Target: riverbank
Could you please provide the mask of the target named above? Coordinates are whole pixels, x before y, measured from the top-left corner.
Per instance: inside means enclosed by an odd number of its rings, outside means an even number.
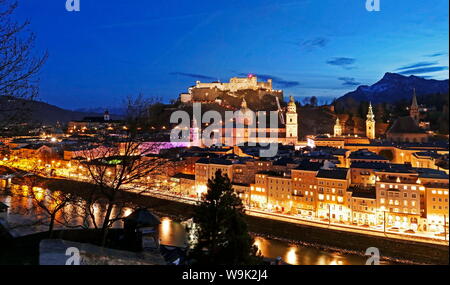
[[[387,237],[377,237],[361,234],[328,229],[251,216],[246,216],[246,220],[249,226],[249,230],[256,235],[287,241],[294,244],[299,244],[318,248],[322,250],[364,255],[367,248],[371,247],[375,247],[379,249],[382,259],[392,261],[396,263],[415,264],[441,264],[448,265],[449,261],[449,251],[447,246],[395,239]],[[182,220],[191,218],[193,214],[195,206],[179,202],[148,196],[139,195],[127,192],[121,193],[121,200],[128,203],[145,207],[150,209],[157,214],[170,217],[175,220]],[[82,197],[90,194],[92,190],[93,185],[85,183],[61,179],[47,179],[48,189],[76,193]]]
[[[368,236],[366,235],[326,229],[274,220],[256,217],[247,215],[245,218],[248,224],[250,230],[254,235],[273,239],[277,239],[294,244],[318,248],[325,251],[331,251],[346,254],[354,254],[364,256],[367,248],[371,247],[375,247],[379,249],[382,260],[386,260],[392,262],[402,264],[437,264],[448,265],[449,261],[449,252],[448,247],[444,246],[417,242],[404,241],[396,239]],[[144,197],[146,203],[154,212],[180,220],[191,218],[194,210],[194,206],[172,201],[165,200],[161,202],[162,199],[151,197]]]
[[[290,242],[319,248],[324,250],[355,254],[364,255],[367,248],[372,247],[379,248],[382,259],[392,261],[396,263],[415,264],[449,264],[449,254],[448,247],[444,246],[418,242],[406,241],[385,237],[376,237],[360,234],[314,227],[275,220],[262,218],[251,216],[246,216],[246,220],[252,233],[266,237],[286,240]],[[124,193],[123,198],[130,203],[147,207],[156,213],[163,216],[168,216],[176,220],[182,220],[191,218],[193,214],[195,206],[169,200],[148,196],[144,196],[131,193]]]

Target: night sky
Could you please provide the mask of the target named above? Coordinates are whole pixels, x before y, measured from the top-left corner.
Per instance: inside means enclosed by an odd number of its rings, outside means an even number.
[[[448,23],[448,0],[381,0],[381,12],[367,12],[364,0],[306,0],[302,1],[228,0],[163,1],[135,0],[81,0],[81,12],[66,12],[64,0],[20,0],[16,16],[18,20],[29,19],[31,23],[30,29],[37,34],[37,50],[49,51],[49,59],[41,74],[40,100],[69,109],[88,107],[117,107],[127,95],[161,96],[166,102],[175,98],[198,80],[205,82],[219,80],[226,81],[231,77],[254,73],[262,79],[273,78],[275,87],[298,98],[315,95],[324,98],[340,96],[362,84],[372,84],[380,79],[385,72],[395,72],[407,75],[413,74],[438,79],[448,79]]]

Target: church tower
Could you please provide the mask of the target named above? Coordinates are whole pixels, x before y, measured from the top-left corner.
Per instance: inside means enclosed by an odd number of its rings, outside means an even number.
[[[296,104],[293,97],[291,96],[290,95],[290,100],[287,106],[286,121],[286,142],[289,143],[297,143],[298,139],[298,115],[296,109]]]
[[[370,139],[375,139],[375,123],[374,116],[371,103],[370,102],[369,106],[366,123],[366,136]]]
[[[412,103],[410,109],[410,117],[412,117],[416,123],[417,125],[419,122],[419,109],[416,96],[415,87],[413,90],[413,96]]]
[[[190,133],[191,139],[190,146],[199,147],[203,146],[202,145],[202,140],[200,136],[201,131],[197,123],[197,119],[193,118],[192,123],[192,128],[190,129]]]
[[[105,110],[104,115],[103,117],[104,121],[110,121],[110,117],[109,112],[108,110]]]
[[[337,116],[336,123],[334,126],[334,135],[335,137],[340,136],[342,136],[342,127],[340,123],[339,119]]]

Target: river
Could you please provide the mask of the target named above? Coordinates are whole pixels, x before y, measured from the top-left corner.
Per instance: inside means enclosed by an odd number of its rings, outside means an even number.
[[[325,251],[316,248],[293,244],[283,241],[255,236],[255,242],[264,257],[273,258],[281,257],[286,262],[293,265],[360,265],[365,264],[366,257],[351,254]],[[43,210],[35,206],[31,198],[12,196],[8,196],[0,194],[0,201],[5,203],[10,207],[8,211],[8,223],[13,225],[15,233],[19,236],[47,230],[45,223],[34,223],[38,219],[47,219]],[[186,244],[186,233],[185,228],[181,223],[174,221],[168,217],[161,217],[160,234],[161,244],[177,246],[182,246]],[[80,224],[82,219],[76,214],[76,210],[73,205],[69,205],[64,208],[64,216],[71,218],[70,223],[74,224]],[[102,212],[104,212],[105,207],[101,205],[95,205],[95,214],[97,222],[101,221]],[[122,215],[126,216],[131,213],[132,208],[122,208]],[[117,222],[114,227],[122,227],[121,223]],[[62,213],[57,217],[62,220]],[[57,224],[55,228],[62,228]]]

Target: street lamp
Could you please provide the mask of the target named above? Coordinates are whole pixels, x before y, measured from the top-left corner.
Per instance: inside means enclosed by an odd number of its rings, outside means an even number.
[[[447,240],[447,228],[446,215],[444,215],[444,238],[446,242]]]
[[[328,218],[329,222],[328,227],[330,227],[331,223],[331,207],[329,203],[328,205],[328,211],[329,209]]]

